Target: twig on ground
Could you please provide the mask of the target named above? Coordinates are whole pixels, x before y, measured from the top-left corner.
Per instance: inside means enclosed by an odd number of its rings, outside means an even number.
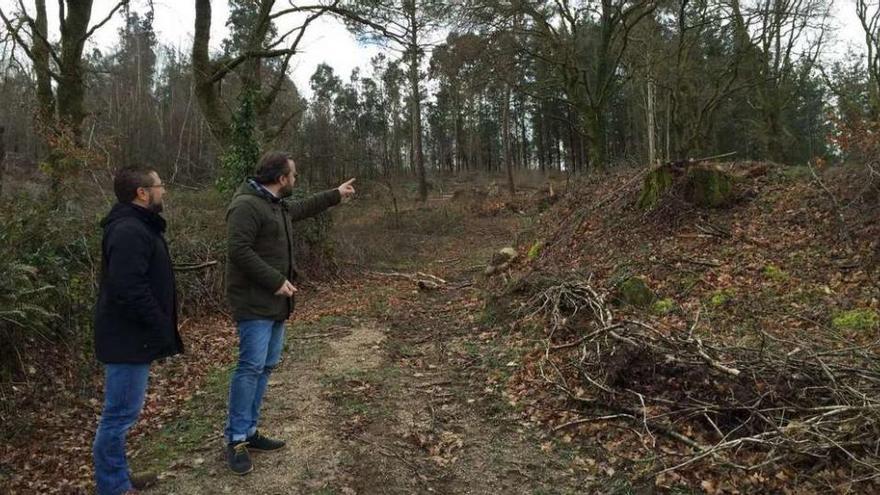
[[[545,350],[536,367],[540,379],[589,411],[600,412],[555,426],[555,431],[593,421],[627,420],[638,424],[654,444],[656,432],[695,449],[687,458],[655,474],[678,470],[709,458],[723,465],[750,469],[804,456],[827,460],[846,458],[855,475],[867,480],[880,473],[880,357],[875,353],[875,344],[856,346],[824,341],[810,342],[803,338],[788,341],[767,334],[754,345],[728,344],[711,334],[698,334],[699,312],[690,327],[682,331],[662,331],[643,321],[616,320],[605,302],[605,292],[593,289],[587,281],[564,281],[542,289],[527,300],[518,312],[525,317],[546,320]],[[718,437],[717,443],[706,445],[678,431],[687,425],[688,431],[702,431],[701,437]],[[755,455],[747,466],[733,461],[745,451]]]

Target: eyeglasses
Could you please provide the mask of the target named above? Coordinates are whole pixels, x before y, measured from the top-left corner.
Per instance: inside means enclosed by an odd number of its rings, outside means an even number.
[[[142,188],[153,188],[157,187],[166,188],[166,184],[161,184],[161,183],[159,184],[143,186],[139,186]]]

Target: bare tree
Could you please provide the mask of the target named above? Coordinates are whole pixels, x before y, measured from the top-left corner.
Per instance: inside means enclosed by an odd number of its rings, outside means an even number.
[[[246,30],[249,34],[239,52],[212,58],[209,49],[211,21],[211,0],[195,0],[195,26],[192,50],[192,58],[195,95],[201,111],[215,140],[221,143],[228,142],[232,129],[232,119],[221,98],[221,83],[237,69],[241,68],[241,90],[255,93],[255,104],[258,121],[263,123],[264,141],[270,141],[283,131],[298,110],[280,120],[274,120],[281,123],[270,129],[264,116],[269,112],[287,80],[286,70],[309,24],[336,4],[295,6],[291,1],[291,7],[275,11],[276,0],[259,0],[253,24]],[[295,13],[307,13],[306,17],[302,23],[275,37],[269,36],[274,22],[283,16]],[[280,59],[281,64],[271,81],[264,81],[263,61],[268,59]]]
[[[739,0],[729,0],[730,12],[736,31],[737,44],[747,51],[744,70],[754,94],[748,101],[761,118],[755,122],[755,136],[763,147],[764,155],[772,159],[781,161],[787,130],[784,126],[783,112],[799,94],[793,90],[803,78],[809,77],[824,44],[828,30],[829,4],[824,0],[761,0],[755,4],[744,7]]]
[[[540,2],[514,1],[511,5],[513,12],[521,12],[532,20],[534,28],[528,31],[542,39],[547,52],[546,61],[554,66],[561,81],[569,103],[576,109],[581,131],[586,135],[589,146],[589,162],[595,166],[604,167],[607,156],[607,117],[608,107],[619,86],[620,68],[631,38],[630,32],[652,13],[656,7],[654,0],[590,0],[573,2]]]
[[[64,142],[68,145],[80,146],[81,126],[86,116],[84,101],[85,89],[85,72],[81,61],[85,44],[94,33],[108,22],[130,0],[121,0],[115,4],[102,20],[91,26],[93,0],[58,0],[59,16],[58,20],[60,39],[56,44],[51,41],[48,34],[48,19],[45,0],[34,0],[35,13],[31,14],[23,2],[19,0],[17,11],[9,15],[0,8],[0,17],[13,39],[32,62],[36,78],[38,109],[38,125],[46,137],[50,148],[49,171],[52,182],[53,196],[57,196],[63,174],[70,171],[72,160],[64,160],[59,152],[59,143]]]
[[[856,12],[864,32],[865,40],[865,47],[867,51],[867,68],[869,80],[869,103],[873,119],[880,117],[880,3],[867,0],[856,0]]]
[[[402,52],[408,65],[407,77],[410,91],[411,160],[419,180],[419,194],[422,201],[426,201],[428,192],[424,159],[422,119],[422,96],[420,68],[426,49],[432,46],[429,36],[446,22],[451,10],[450,4],[437,0],[383,0],[375,1],[354,0],[333,11],[346,20],[352,29],[364,39],[388,45]]]

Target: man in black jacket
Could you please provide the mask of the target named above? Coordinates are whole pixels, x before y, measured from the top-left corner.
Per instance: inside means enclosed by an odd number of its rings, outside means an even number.
[[[104,407],[93,445],[96,484],[98,495],[116,495],[124,493],[135,493],[141,480],[133,479],[129,473],[125,453],[125,440],[127,432],[136,421],[144,404],[150,365],[152,361],[183,352],[183,345],[177,329],[177,306],[175,282],[170,255],[163,234],[167,225],[161,215],[165,188],[156,172],[149,169],[132,167],[120,170],[114,178],[114,190],[118,201],[101,223],[104,233],[102,243],[102,270],[94,325],[96,358],[105,365],[105,394]]]

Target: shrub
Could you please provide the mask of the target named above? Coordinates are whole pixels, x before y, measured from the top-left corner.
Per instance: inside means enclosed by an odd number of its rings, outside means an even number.
[[[73,209],[53,210],[43,202],[27,197],[20,197],[5,203],[0,214],[0,280],[5,281],[0,287],[0,355],[5,366],[3,374],[13,371],[21,364],[20,352],[25,345],[39,340],[48,341],[66,339],[75,347],[88,337],[99,269],[97,228],[93,225],[84,225],[82,212]]]

